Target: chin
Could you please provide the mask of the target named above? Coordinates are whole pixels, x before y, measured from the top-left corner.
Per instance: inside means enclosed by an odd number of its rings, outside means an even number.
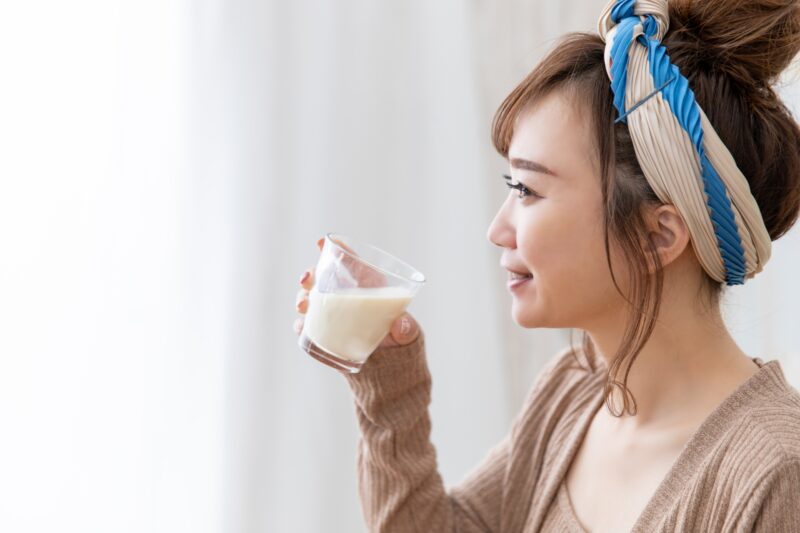
[[[530,329],[534,328],[549,327],[553,327],[546,318],[536,311],[536,310],[515,305],[512,310],[512,318],[519,326]]]

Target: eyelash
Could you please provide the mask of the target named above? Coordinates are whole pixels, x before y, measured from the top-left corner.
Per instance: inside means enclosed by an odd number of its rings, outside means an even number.
[[[521,183],[514,184],[509,182],[512,178],[510,177],[512,176],[504,175],[502,176],[507,180],[506,185],[509,189],[514,189],[519,191],[519,198],[530,196],[537,198],[542,198],[542,197]]]

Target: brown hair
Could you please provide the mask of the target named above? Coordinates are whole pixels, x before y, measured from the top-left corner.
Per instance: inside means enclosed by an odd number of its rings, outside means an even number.
[[[800,129],[772,86],[800,49],[800,12],[796,0],[680,0],[669,2],[670,28],[662,41],[672,61],[687,79],[699,104],[747,179],[772,241],[778,239],[792,227],[800,213]],[[642,173],[625,123],[614,124],[613,95],[603,62],[604,43],[597,34],[571,33],[562,38],[548,55],[508,95],[497,110],[492,123],[492,141],[497,151],[507,158],[515,120],[523,109],[554,90],[564,90],[587,114],[594,134],[604,204],[603,219],[607,261],[616,289],[631,304],[631,316],[619,348],[608,370],[605,388],[605,403],[615,416],[621,415],[610,402],[615,386],[622,392],[624,412],[636,414],[636,402],[626,385],[632,363],[652,333],[658,316],[663,288],[663,267],[645,228],[645,208],[661,204]],[[623,295],[611,266],[610,239],[618,246],[629,266],[630,295]],[[707,306],[718,306],[725,286],[703,272],[704,280],[699,296],[707,299]],[[590,337],[583,331],[582,345],[590,367],[594,366],[589,357],[596,356]],[[648,256],[655,266],[655,274],[648,273]]]

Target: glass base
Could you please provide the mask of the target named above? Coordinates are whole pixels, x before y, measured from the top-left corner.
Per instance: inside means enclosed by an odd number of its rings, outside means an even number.
[[[298,341],[298,345],[309,355],[321,362],[338,370],[354,374],[360,372],[363,363],[340,358],[328,352],[313,342],[305,332],[302,332]]]

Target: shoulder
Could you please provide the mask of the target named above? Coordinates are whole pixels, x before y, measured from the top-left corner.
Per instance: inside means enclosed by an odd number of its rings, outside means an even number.
[[[779,362],[773,360],[765,365],[752,391],[754,397],[750,406],[742,415],[739,425],[740,433],[748,436],[770,450],[776,461],[800,462],[800,393],[786,381]]]
[[[771,361],[720,406],[706,421],[693,441],[695,445],[687,452],[693,458],[690,470],[686,471],[680,500],[685,507],[697,511],[697,519],[703,521],[718,519],[719,529],[743,531],[798,531],[786,528],[787,524],[800,524],[800,508],[797,504],[800,491],[800,394],[787,383],[777,361]],[[710,508],[701,502],[715,502]]]
[[[741,433],[750,436],[756,442],[769,449],[775,461],[800,462],[800,394],[793,387],[766,396],[753,405],[743,416],[739,426]]]
[[[786,382],[779,365],[773,360],[747,391],[747,396],[741,395],[736,399],[743,403],[730,414],[737,419],[728,421],[729,425],[724,435],[716,445],[716,451],[709,460],[717,466],[713,470],[720,484],[734,488],[741,498],[755,504],[766,497],[775,498],[790,487],[794,495],[800,493],[800,393]]]

